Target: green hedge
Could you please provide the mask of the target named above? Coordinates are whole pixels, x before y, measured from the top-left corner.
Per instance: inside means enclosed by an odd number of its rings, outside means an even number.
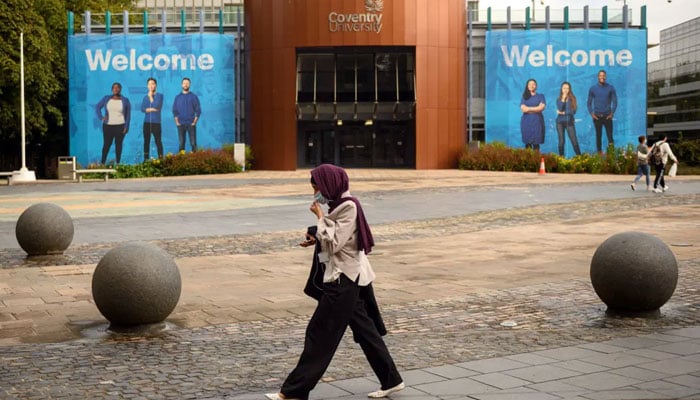
[[[154,158],[139,164],[127,165],[123,164],[112,166],[117,172],[112,177],[119,178],[135,178],[150,177],[196,175],[217,174],[240,172],[244,169],[233,158],[233,145],[225,145],[221,150],[201,150],[189,153],[182,151],[177,154],[169,153],[161,159]],[[246,146],[246,170],[252,169],[253,153],[249,146]],[[84,178],[101,178],[102,174],[85,174]],[[92,164],[87,168],[105,168],[101,165]]]
[[[623,174],[635,173],[637,169],[635,148],[631,145],[626,148],[609,148],[606,154],[581,154],[568,159],[552,153],[544,154],[532,149],[511,148],[500,142],[484,145],[478,151],[470,151],[466,149],[460,157],[458,164],[459,169],[470,170],[506,171],[535,172],[539,171],[540,161],[544,157],[547,172],[572,173],[590,173]]]
[[[672,150],[679,160],[683,163],[689,166],[700,166],[700,140],[687,140],[680,136],[676,144],[671,144]]]

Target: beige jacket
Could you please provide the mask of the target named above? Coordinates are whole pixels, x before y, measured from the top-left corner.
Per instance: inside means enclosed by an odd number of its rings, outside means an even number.
[[[327,267],[324,276],[324,282],[330,282],[337,279],[343,273],[354,282],[359,278],[358,286],[366,286],[375,279],[375,274],[367,257],[363,251],[358,250],[358,237],[356,220],[357,216],[357,208],[354,202],[346,201],[340,205],[331,213],[318,220],[316,237],[321,243],[322,253],[319,257],[321,262],[325,262]],[[346,192],[340,197],[348,197],[350,192]]]
[[[661,154],[663,163],[665,166],[668,162],[668,158],[670,157],[673,161],[677,163],[678,161],[671,149],[669,143],[665,142],[661,144],[660,149]]]

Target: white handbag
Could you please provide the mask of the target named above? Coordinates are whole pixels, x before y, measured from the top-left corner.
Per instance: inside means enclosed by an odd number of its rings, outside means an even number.
[[[673,164],[670,168],[668,175],[670,177],[674,177],[676,176],[678,163],[673,163]]]

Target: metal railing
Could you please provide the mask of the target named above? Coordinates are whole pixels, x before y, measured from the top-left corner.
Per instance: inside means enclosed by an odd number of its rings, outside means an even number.
[[[205,9],[201,9],[194,12],[167,10],[161,10],[157,12],[132,12],[124,11],[120,13],[113,13],[109,12],[99,13],[86,12],[82,14],[74,15],[74,26],[78,32],[87,33],[121,33],[184,32],[203,31],[241,29],[244,25],[244,16],[242,7],[229,11]]]
[[[627,23],[633,24],[633,15],[631,7],[613,8],[604,7],[597,9],[593,9],[586,6],[582,8],[573,8],[567,7],[560,9],[554,9],[546,6],[541,8],[532,9],[529,7],[516,9],[509,7],[505,9],[494,9],[490,7],[486,9],[474,10],[467,11],[471,14],[473,24],[477,25],[488,24],[502,25],[510,23],[516,25],[525,24],[529,19],[531,22],[542,23],[548,21],[555,24],[562,24],[566,22],[577,25],[588,23],[596,25],[609,23],[618,25],[625,23],[625,10],[627,10]]]

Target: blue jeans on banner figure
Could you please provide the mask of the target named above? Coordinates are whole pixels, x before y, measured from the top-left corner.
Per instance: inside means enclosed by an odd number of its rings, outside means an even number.
[[[560,156],[564,157],[565,147],[565,140],[564,131],[566,131],[573,148],[576,155],[580,155],[581,153],[576,133],[576,129],[574,124],[564,123],[558,123],[556,124],[558,136],[558,152]]]
[[[613,131],[613,120],[604,114],[596,114],[597,119],[593,119],[596,137],[596,148],[599,153],[603,152],[602,151],[602,130],[604,126],[605,128],[608,144],[608,146],[614,146]]]
[[[178,125],[179,148],[180,152],[185,150],[186,134],[188,134],[191,147],[192,151],[197,151],[196,130],[196,125],[188,125]]]

